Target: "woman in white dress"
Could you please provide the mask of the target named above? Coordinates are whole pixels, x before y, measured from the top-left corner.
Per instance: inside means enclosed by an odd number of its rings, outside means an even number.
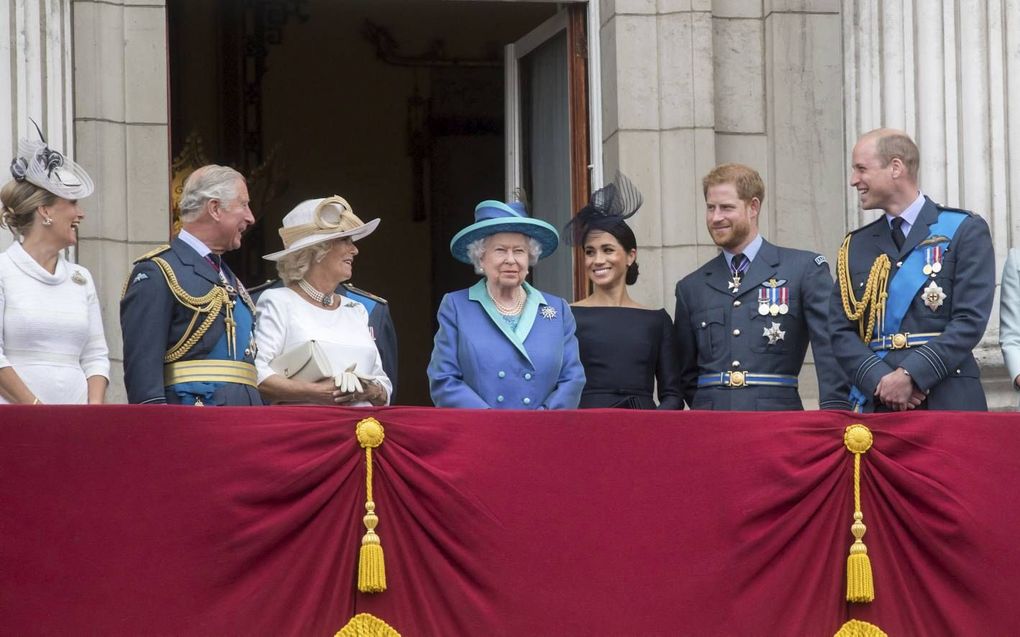
[[[93,192],[93,183],[83,168],[47,147],[45,141],[22,140],[10,170],[14,178],[0,189],[1,224],[13,233],[16,242],[0,255],[0,404],[41,404],[45,403],[96,404],[104,402],[110,369],[99,304],[92,277],[85,267],[68,262],[61,253],[77,242],[77,229],[85,214],[77,202]]]
[[[388,404],[392,383],[383,370],[381,359],[368,325],[368,314],[364,306],[335,292],[338,285],[351,278],[354,258],[359,252],[354,242],[373,232],[379,223],[378,219],[363,224],[343,197],[333,197],[304,201],[285,216],[280,233],[286,249],[263,257],[276,263],[285,287],[266,289],[257,301],[255,339],[258,349],[255,363],[259,390],[267,401],[274,403],[331,404],[350,406],[378,406]],[[316,380],[289,378],[273,363],[283,355],[299,351],[313,340],[329,360],[329,370],[324,370],[324,377]]]

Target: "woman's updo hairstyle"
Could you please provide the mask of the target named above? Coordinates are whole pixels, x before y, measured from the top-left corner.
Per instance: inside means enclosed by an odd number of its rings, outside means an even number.
[[[626,176],[618,171],[613,181],[592,194],[589,203],[577,213],[571,221],[565,225],[563,235],[566,242],[571,245],[583,246],[589,234],[594,231],[605,232],[613,236],[628,253],[637,247],[635,235],[625,220],[637,212],[644,200],[640,192]],[[633,285],[637,281],[639,270],[636,258],[626,271],[625,281],[626,285]]]
[[[0,217],[0,225],[9,229],[16,238],[24,237],[35,221],[37,207],[54,205],[59,198],[52,193],[27,181],[10,180],[0,190],[0,209],[3,213]]]

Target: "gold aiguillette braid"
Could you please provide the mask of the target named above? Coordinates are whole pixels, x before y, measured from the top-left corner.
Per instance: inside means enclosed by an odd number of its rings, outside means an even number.
[[[853,294],[853,284],[849,269],[849,252],[850,236],[848,235],[839,249],[837,260],[837,273],[844,312],[849,320],[858,322],[861,341],[868,342],[872,337],[876,323],[884,322],[884,313],[888,294],[887,289],[891,267],[890,258],[885,254],[880,255],[873,263],[860,301]]]
[[[168,350],[164,357],[164,362],[169,363],[177,361],[187,353],[204,335],[215,321],[225,302],[229,305],[229,295],[223,287],[215,286],[205,295],[198,297],[188,294],[179,283],[169,263],[159,257],[155,257],[151,260],[157,264],[164,276],[170,290],[181,304],[195,312],[191,321],[183,336],[175,345]],[[207,314],[202,323],[195,328],[198,317],[203,313]]]

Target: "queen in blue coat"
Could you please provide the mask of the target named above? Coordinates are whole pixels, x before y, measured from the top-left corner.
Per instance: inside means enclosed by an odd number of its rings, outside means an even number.
[[[585,379],[575,335],[575,322],[566,300],[540,291],[524,281],[531,266],[557,248],[559,237],[554,226],[528,216],[522,204],[483,200],[475,209],[475,222],[459,232],[451,242],[451,253],[459,260],[473,265],[484,278],[469,288],[444,295],[438,314],[439,327],[428,371],[432,401],[439,407],[519,409],[577,409]]]

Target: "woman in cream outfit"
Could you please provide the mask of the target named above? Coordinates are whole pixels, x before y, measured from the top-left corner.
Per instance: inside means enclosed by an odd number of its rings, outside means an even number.
[[[93,183],[83,168],[47,147],[45,141],[22,141],[11,167],[13,179],[0,190],[2,222],[14,235],[16,242],[0,255],[0,403],[40,404],[45,403],[103,403],[108,382],[110,365],[95,286],[89,272],[84,267],[68,262],[61,253],[77,242],[77,229],[85,214],[77,202],[93,192]]]
[[[255,340],[258,350],[255,362],[259,390],[269,402],[358,406],[387,405],[393,384],[383,370],[381,358],[368,326],[368,313],[362,304],[335,293],[337,286],[352,277],[354,258],[359,252],[354,242],[373,232],[379,223],[378,218],[364,224],[341,196],[303,201],[285,217],[280,232],[286,249],[263,257],[276,262],[285,287],[268,289],[260,296],[256,308]],[[352,389],[345,383],[329,377],[312,382],[287,377],[273,370],[272,362],[278,357],[315,340],[324,351],[335,375],[356,375],[359,388]]]

